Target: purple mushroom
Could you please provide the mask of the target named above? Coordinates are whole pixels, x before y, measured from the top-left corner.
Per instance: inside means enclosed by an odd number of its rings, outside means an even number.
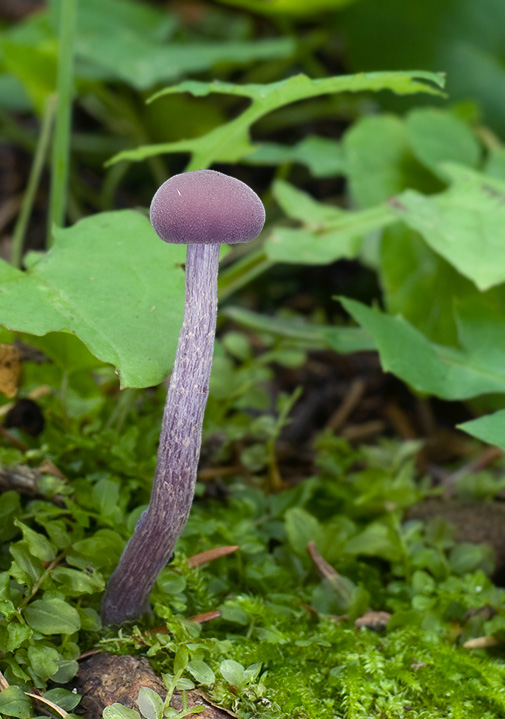
[[[214,346],[217,309],[217,281],[220,243],[231,244],[250,241],[261,232],[265,219],[264,205],[254,191],[241,181],[213,170],[202,170],[174,175],[157,190],[151,205],[151,223],[163,241],[187,245],[185,304],[184,316],[164,411],[152,494],[148,508],[141,517],[107,585],[102,604],[103,623],[117,624],[138,617],[149,610],[149,595],[159,573],[169,560],[188,518],[193,498],[201,443],[202,424],[208,393]]]

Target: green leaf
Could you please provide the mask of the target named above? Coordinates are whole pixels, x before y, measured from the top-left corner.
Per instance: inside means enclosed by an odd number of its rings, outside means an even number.
[[[476,297],[457,303],[458,333],[463,350],[432,343],[401,316],[392,317],[353,300],[341,298],[342,304],[354,318],[374,338],[384,371],[390,371],[417,390],[446,399],[465,399],[487,393],[505,392],[505,367],[502,359],[505,352],[505,337],[503,330],[505,323],[505,313],[484,298],[479,302]]]
[[[145,687],[141,687],[138,696],[138,703],[141,714],[147,719],[162,719],[164,704],[163,699],[152,689]]]
[[[215,683],[215,675],[212,669],[202,660],[193,660],[187,665],[187,669],[198,684],[210,685]]]
[[[312,0],[309,4],[304,0],[271,0],[267,3],[262,0],[219,0],[219,2],[241,8],[267,15],[284,15],[299,17],[309,16],[326,11],[334,10],[349,4],[356,0]]]
[[[486,544],[476,544],[465,542],[461,542],[454,547],[450,552],[449,561],[452,571],[456,574],[464,574],[481,570],[490,575],[494,570],[494,553],[492,548]]]
[[[323,538],[323,530],[317,519],[313,515],[301,508],[294,507],[287,510],[285,514],[285,522],[286,530],[289,542],[294,552],[301,556],[307,555],[307,546],[311,540],[317,542]]]
[[[240,687],[245,683],[244,667],[239,663],[234,660],[223,660],[220,665],[220,672],[224,679],[231,685],[236,687]]]
[[[26,624],[20,624],[15,621],[11,621],[7,626],[7,632],[8,638],[4,645],[4,651],[12,651],[18,648],[32,636],[33,632]]]
[[[145,146],[122,152],[112,158],[111,163],[125,160],[140,161],[152,156],[174,153],[187,152],[193,156],[187,170],[203,169],[215,162],[236,162],[254,150],[249,137],[250,127],[258,120],[270,112],[300,100],[333,93],[389,90],[399,94],[426,92],[430,94],[440,94],[443,83],[442,76],[432,73],[414,71],[393,73],[383,72],[325,78],[313,80],[302,74],[269,84],[236,85],[220,81],[209,83],[197,81],[187,81],[160,91],[152,97],[151,101],[169,94],[187,92],[198,97],[217,93],[251,98],[251,104],[241,115],[198,138]]]
[[[445,162],[454,162],[476,168],[481,156],[481,148],[470,128],[461,120],[449,112],[433,108],[423,108],[414,110],[407,116],[406,127],[411,148],[419,161],[445,181],[448,177],[440,165]]]
[[[103,719],[140,719],[140,715],[137,711],[127,708],[117,702],[104,708],[103,713]]]
[[[457,328],[454,306],[454,299],[477,295],[478,291],[470,281],[463,277],[445,260],[432,250],[420,236],[403,224],[398,223],[384,231],[380,246],[380,276],[388,312],[393,315],[399,313],[406,319],[433,341],[451,345],[457,343]]]
[[[26,696],[20,688],[15,686],[11,686],[0,692],[0,714],[3,716],[10,716],[17,717],[20,719],[29,719],[32,715],[32,703],[30,698]]]
[[[338,141],[328,138],[311,135],[292,146],[271,142],[261,142],[252,153],[243,158],[244,163],[252,165],[271,165],[276,166],[286,164],[298,163],[306,166],[314,177],[323,178],[338,176],[345,172],[345,164],[342,146]]]
[[[48,690],[44,693],[44,697],[56,704],[61,708],[70,713],[79,703],[82,696],[64,688],[56,688]]]
[[[78,52],[91,66],[95,65],[99,70],[101,79],[118,79],[139,90],[147,90],[162,82],[172,82],[183,76],[209,70],[220,63],[244,64],[291,57],[296,49],[292,38],[284,37],[251,41],[189,42],[171,42],[170,45],[155,42],[129,29],[114,33],[113,39],[107,31],[90,39],[85,45],[81,40],[78,46]],[[107,25],[102,21],[105,30]]]
[[[395,216],[386,205],[359,212],[349,212],[316,201],[308,194],[297,189],[285,181],[277,181],[272,188],[274,196],[286,214],[292,219],[302,222],[303,228],[297,229],[278,227],[265,239],[264,250],[269,260],[276,262],[314,264],[318,265],[331,263],[341,258],[353,258],[358,254],[363,236],[372,231],[380,229],[396,221]]]
[[[96,572],[91,573],[66,567],[56,567],[51,573],[52,580],[59,584],[66,596],[79,596],[83,594],[92,594],[103,590],[104,586],[104,579]]]
[[[46,680],[58,671],[60,656],[58,652],[55,648],[48,646],[30,646],[28,649],[28,659],[33,670],[42,680]]]
[[[401,559],[404,553],[400,538],[394,528],[381,521],[377,521],[370,524],[359,534],[349,539],[342,549],[347,553],[361,555],[380,557],[393,562]]]
[[[405,124],[400,118],[390,115],[382,115],[363,118],[355,123],[346,133],[343,140],[344,156],[351,195],[360,207],[373,207],[412,186],[425,190],[430,188],[433,184],[426,172],[419,164],[412,152]]]
[[[29,587],[42,576],[44,569],[41,560],[33,556],[25,540],[9,545],[9,551],[12,556],[14,561],[9,571],[12,577],[22,584],[27,584]]]
[[[122,386],[151,386],[159,383],[171,369],[182,318],[184,295],[184,276],[179,264],[184,263],[185,247],[161,243],[145,216],[127,210],[94,215],[67,229],[56,229],[54,247],[31,269],[22,273],[4,262],[0,262],[0,313],[4,325],[17,331],[38,335],[64,330],[75,333],[100,360],[114,364],[121,378]]]
[[[505,281],[505,183],[459,166],[443,164],[443,168],[453,179],[453,185],[445,192],[439,195],[427,197],[412,189],[403,193],[391,204],[398,218],[402,219],[409,227],[420,232],[432,249],[443,257],[463,275],[473,282],[482,291]]]
[[[14,524],[21,529],[26,544],[31,554],[43,561],[50,561],[54,559],[56,555],[55,549],[54,547],[45,536],[36,532],[18,520],[14,520]]]
[[[49,598],[32,601],[24,610],[24,616],[28,624],[35,630],[45,635],[60,634],[72,634],[80,629],[80,622],[79,615],[76,609],[63,600],[58,598]]]
[[[505,410],[500,410],[492,414],[481,417],[477,419],[468,421],[458,425],[458,428],[479,439],[490,444],[497,446],[505,451]]]
[[[315,348],[329,347],[340,353],[351,353],[376,349],[375,345],[370,335],[360,328],[352,327],[341,327],[319,326],[296,320],[285,320],[252,312],[239,307],[226,307],[223,314],[239,324],[252,329],[295,340]]]

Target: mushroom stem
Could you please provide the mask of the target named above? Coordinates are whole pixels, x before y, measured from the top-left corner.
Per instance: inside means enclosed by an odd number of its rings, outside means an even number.
[[[159,573],[169,560],[175,545],[188,519],[193,498],[200,452],[202,427],[213,357],[217,310],[217,282],[220,244],[191,244],[187,249],[185,303],[184,317],[164,411],[153,490],[148,508],[142,515],[107,585],[102,604],[102,616],[104,623],[118,624],[126,620],[136,618],[149,610],[149,595]]]

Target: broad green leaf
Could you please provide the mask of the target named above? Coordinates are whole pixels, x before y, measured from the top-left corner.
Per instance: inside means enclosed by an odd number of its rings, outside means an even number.
[[[152,689],[145,687],[141,687],[138,696],[138,703],[141,714],[147,719],[162,719],[164,702],[162,698]]]
[[[413,111],[407,116],[406,123],[408,138],[413,152],[419,161],[445,181],[447,177],[440,165],[445,162],[454,162],[476,168],[481,155],[481,149],[475,136],[467,124],[449,112],[433,108],[421,108]]]
[[[16,331],[37,335],[64,330],[75,333],[96,357],[115,366],[124,386],[150,386],[158,383],[170,372],[182,319],[184,296],[184,277],[180,264],[184,262],[185,248],[160,242],[146,217],[133,211],[125,210],[94,215],[79,222],[71,228],[55,230],[55,245],[27,272],[19,271],[4,262],[0,263],[0,313],[2,324]]]
[[[44,682],[58,671],[60,657],[59,653],[55,648],[48,646],[30,646],[28,649],[28,659],[33,670]]]
[[[41,560],[33,556],[25,540],[13,544],[11,543],[9,547],[9,551],[12,556],[14,561],[9,571],[12,577],[21,583],[30,586],[42,576],[44,569]]]
[[[70,712],[78,705],[81,698],[81,695],[60,687],[44,691],[44,697],[56,704],[61,708],[68,712]]]
[[[466,542],[460,542],[450,551],[449,561],[452,571],[456,574],[465,574],[469,572],[483,571],[489,575],[495,570],[494,553],[492,547],[486,544],[477,544]]]
[[[51,561],[57,555],[54,547],[45,536],[33,530],[18,520],[14,520],[14,524],[21,529],[25,541],[31,553],[43,561]]]
[[[391,526],[381,521],[377,521],[370,524],[360,533],[350,539],[343,547],[343,551],[350,554],[362,555],[380,557],[393,562],[401,559],[404,552],[401,540],[396,530]]]
[[[290,57],[295,51],[294,41],[287,37],[252,41],[186,42],[172,42],[168,44],[154,43],[133,30],[124,30],[111,38],[109,33],[104,32],[100,35],[90,38],[85,44],[81,41],[78,45],[79,54],[90,66],[97,65],[100,79],[118,79],[132,86],[138,90],[147,90],[162,82],[171,82],[187,75],[209,70],[220,63],[244,64]]]
[[[236,687],[240,687],[245,683],[244,667],[239,663],[234,660],[223,660],[220,665],[220,671],[224,679],[231,685]]]
[[[3,651],[12,651],[18,648],[32,636],[33,632],[26,624],[20,624],[15,621],[11,621],[7,626],[7,638],[3,646]]]
[[[104,581],[100,574],[95,572],[91,573],[66,567],[56,567],[51,574],[53,581],[57,582],[63,590],[66,596],[79,596],[83,594],[92,594],[103,590],[104,586]]]
[[[327,224],[333,222],[338,222],[345,213],[340,209],[331,205],[319,202],[313,198],[310,194],[299,189],[287,182],[282,180],[278,180],[274,182],[272,189],[274,197],[284,212],[289,218],[300,221],[308,225],[316,225]]]
[[[21,688],[16,686],[11,686],[0,692],[0,716],[16,717],[20,719],[29,719],[32,715],[32,703],[30,698],[26,696]]]
[[[482,305],[477,305],[475,298],[457,304],[457,318],[461,349],[436,344],[431,342],[401,316],[390,316],[348,298],[340,298],[344,307],[373,338],[378,349],[383,370],[391,372],[418,391],[447,399],[466,399],[488,393],[505,392],[505,366],[502,359],[505,354],[505,315],[482,298]]]
[[[364,117],[354,124],[346,133],[343,140],[344,158],[351,196],[360,207],[373,207],[411,186],[425,190],[429,189],[433,182],[414,156],[410,147],[408,135],[404,122],[398,117],[391,115]]]
[[[343,174],[345,170],[344,154],[341,143],[333,139],[311,135],[292,146],[269,142],[261,142],[252,153],[242,159],[246,164],[257,165],[279,165],[297,163],[307,166],[314,177],[324,178],[337,176]]]
[[[470,281],[463,277],[445,260],[432,250],[420,236],[402,223],[398,223],[386,229],[381,239],[379,273],[389,315],[400,314],[433,341],[451,345],[457,344],[457,329],[454,311],[454,299],[475,295],[479,292]]]
[[[273,193],[280,206],[289,217],[302,223],[302,228],[298,229],[277,227],[268,235],[264,245],[264,251],[269,260],[277,262],[312,264],[318,265],[331,263],[341,258],[354,258],[358,253],[363,236],[372,231],[380,229],[396,221],[395,216],[386,205],[358,212],[351,212],[318,202],[306,193],[298,190],[285,181],[279,181],[274,184]]]
[[[215,675],[212,669],[208,665],[208,664],[201,660],[193,660],[187,665],[187,669],[198,684],[210,685],[215,683]]]
[[[429,198],[411,189],[399,195],[391,205],[400,219],[423,236],[432,249],[443,257],[462,274],[473,282],[482,291],[505,281],[505,183],[456,165],[443,165],[444,170],[453,178],[453,184],[446,192]]]
[[[122,152],[112,158],[111,163],[125,160],[138,161],[161,154],[187,152],[193,156],[187,170],[203,169],[217,161],[235,162],[248,155],[255,149],[250,140],[249,129],[255,122],[270,112],[300,100],[335,93],[389,90],[398,94],[425,92],[438,95],[443,84],[442,76],[432,73],[415,71],[391,73],[384,72],[325,78],[313,80],[302,74],[269,84],[235,85],[229,82],[217,81],[210,83],[198,81],[187,81],[163,90],[153,96],[151,101],[169,94],[186,92],[199,97],[217,93],[250,98],[251,104],[241,115],[198,138],[154,145],[149,145]]]
[[[318,542],[323,538],[323,529],[316,518],[311,514],[305,510],[299,507],[294,507],[287,510],[285,516],[285,525],[289,543],[294,552],[301,556],[305,556],[307,552],[307,546],[311,541]]]
[[[103,713],[103,719],[140,719],[140,714],[136,711],[128,708],[118,703],[115,703],[104,708]]]
[[[477,419],[468,421],[458,425],[458,428],[479,439],[490,444],[495,445],[505,450],[505,410],[500,410],[492,414],[481,417]]]
[[[124,547],[124,541],[118,533],[110,529],[100,529],[92,536],[73,543],[72,550],[67,557],[67,562],[72,565],[83,569],[94,568],[99,570],[103,568],[112,569],[116,563]]]
[[[49,598],[47,599],[39,599],[32,602],[24,609],[23,613],[28,624],[35,630],[45,635],[60,634],[72,634],[80,628],[80,620],[77,610],[65,601],[58,598]]]

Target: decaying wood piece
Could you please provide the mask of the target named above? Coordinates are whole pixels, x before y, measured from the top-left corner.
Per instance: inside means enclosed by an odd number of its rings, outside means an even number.
[[[33,498],[41,495],[38,485],[44,475],[51,475],[59,478],[63,478],[58,469],[51,462],[44,462],[40,467],[36,468],[29,467],[28,465],[18,465],[7,467],[0,464],[0,493],[9,490],[13,490],[26,497]],[[55,495],[50,499],[53,503],[64,505],[64,498],[60,495]]]
[[[73,684],[77,692],[82,695],[82,701],[74,712],[89,719],[102,719],[103,708],[116,702],[138,711],[137,697],[141,687],[147,687],[157,692],[164,699],[167,691],[162,681],[154,672],[145,658],[127,655],[120,656],[107,654],[92,655],[80,663],[79,672]],[[188,706],[203,705],[206,709],[197,715],[202,719],[228,719],[237,715],[212,705],[199,690],[187,691]],[[175,692],[171,704],[178,712],[182,709],[181,692]]]

